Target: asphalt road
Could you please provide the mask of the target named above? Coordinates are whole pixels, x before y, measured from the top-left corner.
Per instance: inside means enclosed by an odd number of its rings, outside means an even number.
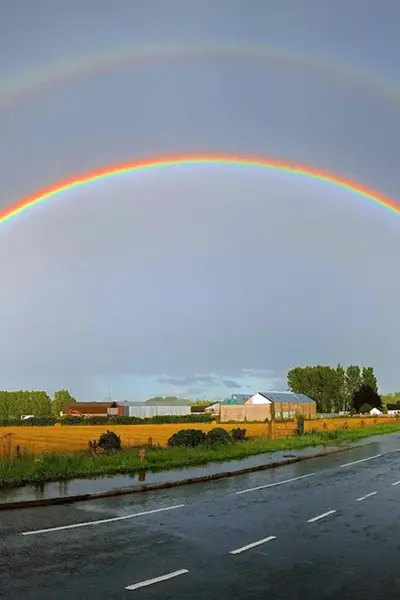
[[[299,600],[391,599],[400,597],[400,435],[392,435],[383,441],[326,458],[307,461],[294,465],[205,484],[65,506],[0,513],[0,597],[13,600],[109,600],[143,598],[188,600],[193,594],[201,600],[261,599],[265,598]]]

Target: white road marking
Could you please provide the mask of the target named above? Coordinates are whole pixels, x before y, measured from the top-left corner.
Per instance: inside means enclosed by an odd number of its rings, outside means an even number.
[[[336,513],[336,510],[333,510],[326,512],[313,518],[308,520],[307,523],[312,523],[321,519],[332,514]]]
[[[369,497],[376,495],[379,492],[374,491],[374,492],[369,493],[364,496],[357,499],[356,501],[358,502],[363,500]]]
[[[400,452],[400,449],[396,449],[390,451],[379,454],[369,457],[355,461],[347,463],[340,465],[341,468],[350,466],[381,457],[385,455],[397,452]]]
[[[392,486],[396,486],[400,484],[400,479],[399,481],[392,483]]]
[[[238,549],[231,551],[230,554],[234,554],[232,555],[238,554],[252,548],[263,544],[278,538],[275,537],[277,536],[270,536],[268,537],[263,539],[247,545]]]
[[[184,504],[174,506],[156,509],[128,515],[93,521],[85,522],[62,526],[44,529],[27,531],[20,534],[22,535],[34,535],[65,530],[89,526],[115,522],[156,513],[172,510],[184,507]]]
[[[162,576],[147,580],[134,584],[130,585],[125,588],[127,590],[134,590],[167,580],[190,572],[186,569],[181,569]]]
[[[315,475],[315,473],[310,473],[305,475],[296,477],[286,480],[284,480],[277,482],[256,487],[243,490],[236,492],[237,495],[244,494],[246,493],[277,486],[285,484],[302,479],[308,477]]]

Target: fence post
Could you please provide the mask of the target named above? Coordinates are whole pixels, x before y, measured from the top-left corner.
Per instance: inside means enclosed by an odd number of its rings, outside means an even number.
[[[267,422],[267,436],[269,440],[274,440],[273,421],[272,419]]]

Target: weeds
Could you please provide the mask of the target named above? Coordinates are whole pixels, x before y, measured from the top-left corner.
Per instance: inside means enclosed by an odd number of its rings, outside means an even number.
[[[6,456],[0,457],[0,486],[7,487],[105,475],[122,474],[131,474],[145,469],[158,470],[166,470],[201,465],[212,462],[240,459],[254,455],[285,450],[293,450],[324,445],[338,445],[345,442],[353,442],[370,436],[398,432],[400,431],[400,424],[372,426],[360,429],[344,429],[306,434],[285,439],[269,440],[265,438],[252,438],[246,441],[214,446],[201,446],[193,448],[147,446],[147,456],[143,459],[139,448],[132,448],[108,455],[93,455],[86,452],[64,453],[45,453],[36,459],[31,454],[23,453],[17,458]]]

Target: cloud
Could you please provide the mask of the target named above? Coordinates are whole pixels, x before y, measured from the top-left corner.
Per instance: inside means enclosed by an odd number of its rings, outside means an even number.
[[[178,377],[165,375],[157,379],[158,383],[163,384],[177,386],[184,386],[192,388],[195,386],[200,388],[207,387],[226,387],[234,389],[240,389],[244,386],[237,381],[222,378],[215,375],[207,374],[196,374],[194,375],[189,375]]]

